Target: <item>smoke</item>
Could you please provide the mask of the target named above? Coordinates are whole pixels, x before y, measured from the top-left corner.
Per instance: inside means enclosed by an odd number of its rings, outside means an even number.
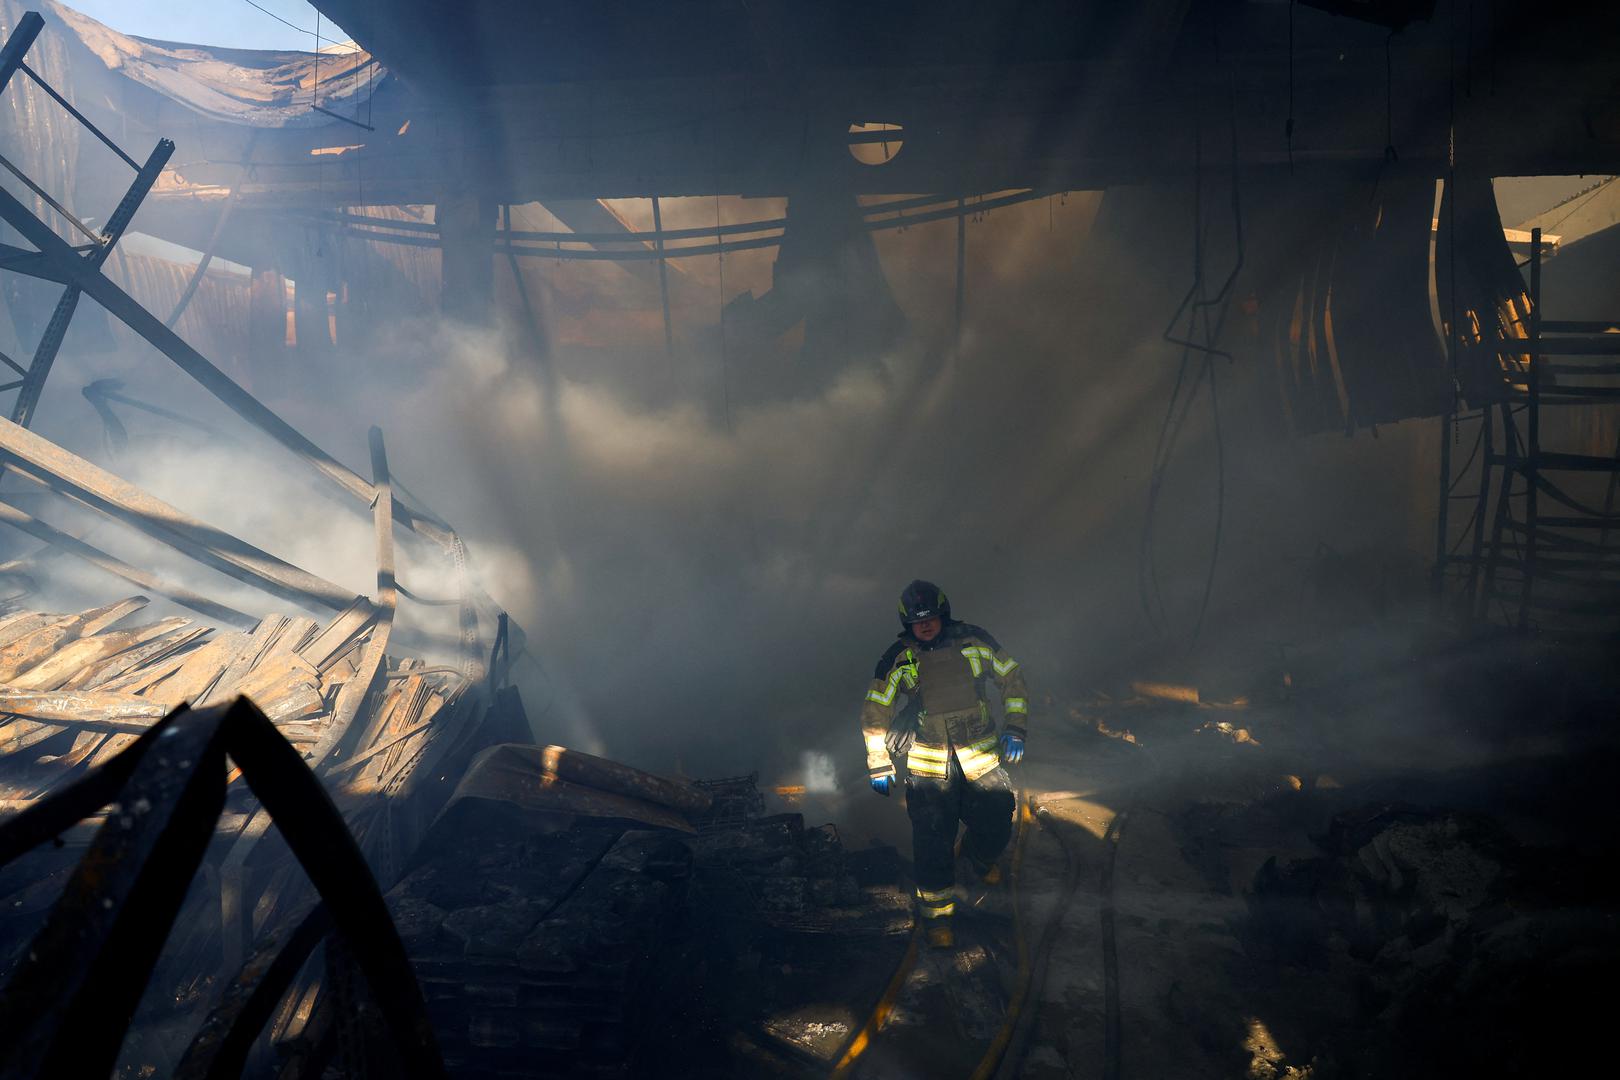
[[[998,210],[970,225],[962,345],[953,343],[954,227],[950,222],[880,236],[878,251],[908,330],[881,350],[824,360],[810,378],[790,338],[744,351],[688,302],[670,359],[656,322],[631,322],[620,339],[579,343],[558,331],[539,349],[521,319],[477,329],[428,316],[387,325],[339,349],[329,368],[255,389],[293,424],[365,474],[367,426],[383,428],[394,476],[465,537],[477,580],[525,628],[533,658],[522,687],[539,737],[690,775],[810,776],[826,795],[865,788],[856,714],[874,662],[894,634],[893,597],[914,576],[942,582],[961,617],[988,627],[1022,660],[1037,699],[1079,692],[1185,652],[1184,640],[1160,641],[1144,619],[1138,583],[1148,472],[1177,358],[1157,337],[1186,280],[1183,266],[1091,229],[1097,195]],[[42,410],[44,432],[194,515],[359,593],[374,587],[369,510],[324,491],[293,458],[255,436],[144,347],[116,355],[66,354]],[[1225,536],[1200,662],[1218,668],[1276,654],[1269,642],[1297,631],[1324,544],[1339,554],[1411,549],[1429,511],[1420,424],[1398,426],[1378,440],[1313,439],[1284,450],[1258,432],[1252,361],[1216,371],[1227,399]],[[1201,402],[1188,417],[1162,494],[1153,557],[1174,633],[1186,633],[1200,600],[1215,508],[1212,417]],[[129,452],[111,461],[78,386],[109,375],[229,433],[233,441],[134,419]],[[104,528],[107,547],[254,612],[286,607]],[[402,536],[400,580],[419,594],[454,594],[447,561]],[[556,299],[567,265],[535,268],[542,326],[571,325]],[[449,635],[444,613],[402,603],[401,626]],[[727,289],[763,291],[770,283],[727,266]]]

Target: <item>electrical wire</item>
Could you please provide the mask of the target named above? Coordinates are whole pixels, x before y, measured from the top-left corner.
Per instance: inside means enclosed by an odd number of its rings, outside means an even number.
[[[1294,20],[1296,0],[1289,0],[1288,13],[1288,101],[1287,118],[1285,124],[1285,139],[1289,171],[1292,176],[1294,167],[1293,148],[1293,137],[1295,121],[1294,106],[1295,74],[1294,66],[1295,62]]]
[[[1202,213],[1203,175],[1201,126],[1195,117],[1194,162],[1194,280],[1160,336],[1167,342],[1183,346],[1180,366],[1157,442],[1149,484],[1149,499],[1139,555],[1139,592],[1151,627],[1158,636],[1169,636],[1170,624],[1159,586],[1154,549],[1158,504],[1175,445],[1200,386],[1208,380],[1212,427],[1216,446],[1216,509],[1211,551],[1198,611],[1186,646],[1190,653],[1199,640],[1212,595],[1224,530],[1225,502],[1225,455],[1214,360],[1218,355],[1232,361],[1231,354],[1215,347],[1230,308],[1231,291],[1245,259],[1238,167],[1235,76],[1232,76],[1229,105],[1229,131],[1231,143],[1231,204],[1235,252],[1234,264],[1213,299],[1206,295],[1204,269],[1205,226]],[[1202,354],[1202,364],[1184,399],[1180,397],[1194,352]],[[1185,312],[1188,323],[1184,337],[1176,337],[1173,330]],[[1192,340],[1201,314],[1203,322],[1203,342]],[[1211,308],[1220,307],[1219,316],[1212,319]]]
[[[316,37],[318,43],[318,33],[293,23],[272,11],[262,6],[254,0],[242,0],[249,6],[285,25],[304,34]]]

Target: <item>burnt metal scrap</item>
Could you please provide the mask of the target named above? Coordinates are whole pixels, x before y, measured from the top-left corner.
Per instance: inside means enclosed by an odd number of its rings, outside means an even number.
[[[110,812],[0,995],[0,1077],[78,1077],[110,1074],[144,986],[181,909],[187,885],[200,866],[226,801],[227,756],[274,820],[357,962],[396,1049],[398,1074],[426,1078],[444,1076],[442,1060],[405,952],[361,851],[327,792],[297,750],[253,704],[241,699],[226,707],[176,710],[97,771],[0,824],[0,864],[8,863],[105,806]],[[215,1052],[241,1044],[233,1028],[217,1043]],[[238,1023],[262,1020],[261,1009],[243,1009]]]
[[[803,1075],[806,1066],[825,1072],[849,1045],[907,945],[913,922],[898,855],[887,847],[847,853],[833,828],[806,828],[800,814],[738,815],[717,823],[708,809],[679,810],[667,803],[706,801],[725,784],[672,781],[579,754],[590,775],[544,785],[546,760],[567,761],[561,748],[496,747],[484,759],[503,762],[495,782],[465,783],[426,837],[408,873],[388,896],[453,1075],[528,1077],[543,1059],[548,1075],[567,1077]],[[630,787],[667,798],[664,805],[621,793]],[[650,807],[673,820],[649,829]]]
[[[19,167],[10,168],[43,205],[90,237],[88,245],[75,246],[63,239],[44,216],[0,188],[0,216],[30,247],[0,244],[0,259],[7,271],[65,286],[28,369],[0,356],[23,377],[8,386],[19,391],[1,467],[22,473],[70,499],[145,532],[220,571],[294,603],[342,609],[353,595],[236,539],[219,534],[46,441],[19,431],[31,423],[36,403],[81,295],[86,295],[171,360],[241,418],[270,437],[379,519],[379,566],[384,547],[393,547],[380,522],[386,514],[390,535],[395,527],[422,537],[438,547],[459,581],[462,639],[470,675],[482,665],[477,622],[480,612],[493,615],[496,605],[467,580],[464,546],[453,528],[424,509],[407,505],[393,494],[377,435],[372,436],[374,479],[369,482],[338,461],[240,386],[104,274],[102,266],[174,148],[162,139],[99,234],[89,231],[68,208]],[[46,23],[37,12],[28,12],[20,19],[0,52],[0,95],[18,71],[26,73],[65,107],[65,100],[23,61]],[[131,164],[133,159],[82,114],[68,106],[72,119]],[[67,548],[111,572],[120,573],[118,562],[71,543]],[[43,531],[13,514],[7,522],[40,535]],[[189,598],[170,592],[171,598],[184,602]]]

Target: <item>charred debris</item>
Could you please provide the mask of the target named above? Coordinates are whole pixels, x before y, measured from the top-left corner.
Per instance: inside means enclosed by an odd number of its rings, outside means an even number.
[[[55,2],[0,1],[4,303],[29,357],[3,356],[12,409],[0,423],[0,525],[41,543],[0,572],[0,1077],[864,1077],[1246,1076],[1255,1080],[1553,1072],[1598,1044],[1600,984],[1615,953],[1612,646],[1620,623],[1620,326],[1613,225],[1620,152],[1611,60],[1569,6],[1400,2],[1048,4],[986,36],[980,5],[699,5],[677,17],[646,3],[610,18],[586,5],[470,5],[481,18],[445,20],[438,4],[318,0],[365,45],[298,54],[209,49],[121,35]],[[1181,358],[1150,470],[1140,572],[1143,613],[1160,641],[1090,689],[1048,693],[1017,807],[1005,889],[967,889],[952,951],[923,950],[905,852],[804,818],[805,786],[657,775],[566,745],[525,711],[515,678],[541,663],[459,533],[390,469],[388,433],[371,426],[364,476],[271,407],[349,341],[428,303],[461,326],[488,326],[499,294],[519,315],[548,379],[547,333],[589,341],[601,326],[582,289],[540,311],[524,266],[620,273],[655,353],[675,362],[678,313],[708,282],[674,272],[677,260],[717,256],[721,371],[787,348],[796,362],[742,392],[784,401],[890,349],[912,329],[878,239],[934,223],[951,232],[936,334],[958,360],[969,328],[968,223],[1105,189],[1089,222],[1166,300],[1150,335]],[[1236,389],[1238,421],[1277,439],[1368,437],[1408,421],[1439,427],[1422,475],[1425,557],[1417,574],[1318,545],[1296,602],[1356,631],[1278,642],[1266,664],[1183,677],[1212,605],[1224,503],[1190,633],[1170,630],[1154,557],[1169,459],[1194,400],[1207,400],[1224,484],[1218,381]],[[35,430],[45,386],[74,333],[149,346],[249,428],[323,513],[369,526],[375,584],[361,594],[205,521]],[[201,420],[103,379],[82,389],[111,447],[126,450],[131,410],[197,428]],[[1505,223],[1492,176],[1594,174],[1547,214]],[[119,588],[83,608],[45,602],[72,564]],[[771,251],[766,288],[725,299],[726,259]],[[780,198],[781,214],[723,222],[718,200],[746,190]],[[201,254],[189,267],[128,244],[136,214],[153,235]],[[150,561],[84,538],[90,520],[139,536]],[[670,199],[715,198],[713,224],[666,223]],[[1422,593],[1422,626],[1376,621]],[[1128,354],[1117,326],[1085,347]],[[1168,192],[1191,203],[1190,223],[1164,212]],[[223,288],[214,261],[243,270]]]

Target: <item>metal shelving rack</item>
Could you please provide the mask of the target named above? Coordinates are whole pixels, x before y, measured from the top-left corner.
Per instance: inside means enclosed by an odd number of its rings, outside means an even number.
[[[1442,544],[1444,566],[1462,586],[1461,608],[1471,619],[1502,624],[1518,630],[1605,633],[1620,631],[1620,543],[1610,540],[1620,529],[1615,497],[1620,480],[1620,442],[1609,455],[1549,451],[1544,445],[1543,410],[1589,408],[1620,403],[1620,321],[1549,320],[1542,317],[1542,238],[1539,228],[1530,237],[1528,311],[1514,323],[1520,334],[1505,334],[1480,341],[1468,350],[1471,358],[1498,366],[1502,378],[1487,400],[1482,401],[1478,486],[1465,555]],[[1600,506],[1589,492],[1570,491],[1574,477],[1607,476]]]

